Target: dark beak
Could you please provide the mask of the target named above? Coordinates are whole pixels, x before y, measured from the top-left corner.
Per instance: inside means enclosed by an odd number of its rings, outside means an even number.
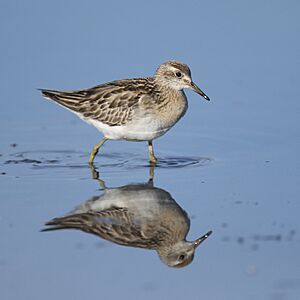
[[[191,88],[197,93],[203,97],[208,101],[210,101],[209,97],[193,82],[191,82]]]
[[[195,249],[197,247],[204,241],[212,234],[212,231],[207,232],[206,234],[194,241],[194,243]]]

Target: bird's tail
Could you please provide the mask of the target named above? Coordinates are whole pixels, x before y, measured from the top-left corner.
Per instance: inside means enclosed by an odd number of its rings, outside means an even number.
[[[78,104],[81,103],[85,95],[84,91],[60,91],[43,89],[39,89],[45,98],[53,100],[59,104],[68,108],[72,110],[77,111],[78,109]]]
[[[85,224],[85,218],[81,215],[83,214],[79,214],[77,215],[73,215],[57,218],[55,218],[44,224],[47,226],[52,226],[42,229],[41,232],[58,230],[63,229],[83,229],[82,227],[87,224]]]

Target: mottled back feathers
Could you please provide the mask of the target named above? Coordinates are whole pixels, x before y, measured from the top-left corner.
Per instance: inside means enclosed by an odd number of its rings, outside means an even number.
[[[46,225],[54,226],[43,230],[43,231],[47,231],[63,229],[78,229],[101,237],[105,239],[121,245],[128,246],[151,249],[156,249],[160,238],[158,232],[157,236],[146,236],[141,227],[141,224],[135,220],[135,216],[125,208],[120,208],[116,207],[105,210],[97,212],[98,211],[89,211],[85,213],[74,214],[59,218],[56,218],[46,223]]]
[[[159,93],[156,89],[153,78],[137,78],[135,79],[119,80],[96,86],[90,89],[78,91],[65,91],[41,90],[44,97],[51,99],[86,118],[94,119],[110,126],[118,126],[124,124],[132,119],[133,111],[138,108],[139,104],[144,101],[144,105],[149,104],[149,101],[154,103],[159,98],[155,96]],[[152,94],[152,98],[148,96]]]

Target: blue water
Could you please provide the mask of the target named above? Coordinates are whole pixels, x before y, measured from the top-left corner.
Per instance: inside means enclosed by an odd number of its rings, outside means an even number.
[[[110,3],[70,1],[25,1],[1,2],[0,17],[1,108],[0,116],[0,299],[84,299],[88,298],[125,299],[180,299],[187,298],[223,300],[258,299],[299,299],[300,295],[300,203],[300,127],[299,74],[300,66],[299,1],[180,1],[149,2],[131,1]],[[198,248],[193,262],[185,268],[173,269],[162,264],[154,251],[116,245],[92,235],[74,230],[40,233],[48,220],[63,215],[94,196],[104,193],[87,164],[90,149],[102,137],[97,131],[54,103],[43,100],[36,88],[79,89],[116,79],[152,75],[158,65],[168,59],[182,60],[191,67],[194,82],[212,99],[209,103],[188,90],[189,110],[183,119],[166,135],[154,142],[155,152],[161,163],[155,168],[154,185],[170,193],[179,206],[188,213],[192,224],[187,239],[195,239],[211,229],[214,233]],[[110,187],[148,182],[147,143],[120,142],[106,143],[94,162],[102,180]]]

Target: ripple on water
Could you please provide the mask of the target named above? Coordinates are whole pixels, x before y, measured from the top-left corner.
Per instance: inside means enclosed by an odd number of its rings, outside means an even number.
[[[3,163],[6,165],[27,165],[34,169],[42,170],[45,169],[61,169],[65,168],[69,169],[80,168],[88,168],[89,166],[87,162],[88,154],[84,152],[69,150],[44,150],[38,150],[34,151],[28,151],[18,152],[10,155],[10,158]],[[96,159],[95,166],[102,170],[110,171],[121,170],[129,170],[145,168],[149,168],[149,163],[146,158],[140,154],[113,152],[115,153],[103,153]],[[210,165],[213,160],[207,157],[185,156],[159,156],[159,161],[156,168],[172,169],[176,168],[199,167]]]

